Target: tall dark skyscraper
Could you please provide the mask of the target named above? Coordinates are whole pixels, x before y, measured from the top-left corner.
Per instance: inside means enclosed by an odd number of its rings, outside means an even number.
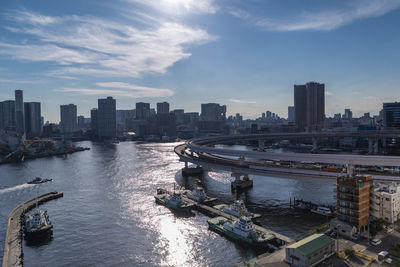
[[[94,108],[92,109],[91,110],[91,127],[92,133],[94,137],[98,137],[98,109]]]
[[[104,99],[98,99],[98,134],[99,138],[112,138],[116,137],[117,130],[116,127],[117,127],[116,122],[116,100],[111,97],[108,97]]]
[[[157,103],[157,114],[168,114],[169,112],[169,103],[167,102],[163,102],[161,103]]]
[[[69,134],[77,131],[77,106],[73,104],[68,104],[70,105],[60,105],[60,116],[61,120],[60,124],[62,133],[64,133]]]
[[[148,103],[147,103],[140,102],[136,103],[136,119],[141,120],[148,120],[150,117],[150,104]]]
[[[383,117],[383,126],[385,130],[391,130],[400,129],[400,102],[395,102],[391,103],[383,103],[383,111],[382,109]]]
[[[15,101],[11,100],[5,100],[7,101],[0,102],[0,129],[13,130],[15,129]]]
[[[41,104],[38,102],[26,102],[24,103],[25,127],[25,131],[28,138],[31,138],[36,137],[41,135],[42,128],[41,117]]]
[[[325,114],[325,88],[324,84],[314,82],[310,82],[304,85],[294,85],[294,103],[295,123],[298,130],[305,131],[309,131],[318,130],[322,128],[324,124]]]
[[[15,109],[16,127],[16,131],[17,133],[22,135],[25,133],[24,108],[23,95],[23,91],[21,90],[15,90]]]

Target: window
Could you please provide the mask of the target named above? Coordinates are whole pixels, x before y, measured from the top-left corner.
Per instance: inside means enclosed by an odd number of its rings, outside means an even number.
[[[386,201],[390,201],[390,199],[388,198],[386,198]]]

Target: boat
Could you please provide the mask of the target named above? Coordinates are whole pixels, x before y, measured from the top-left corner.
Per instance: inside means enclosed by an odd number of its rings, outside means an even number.
[[[235,200],[235,201],[232,205],[222,204],[214,206],[214,208],[236,217],[239,218],[239,209],[241,209],[242,214],[247,217],[253,220],[258,218],[261,217],[261,214],[258,214],[250,212],[247,210],[242,200]]]
[[[195,187],[193,191],[185,191],[184,194],[186,197],[199,203],[209,203],[217,200],[217,198],[212,198],[207,196],[205,192],[203,187],[199,186],[200,182],[201,183],[199,179],[196,179],[195,182]]]
[[[50,221],[47,211],[36,208],[32,212],[25,214],[24,234],[26,240],[39,241],[44,238],[52,234],[52,230],[53,226]]]
[[[37,177],[36,178],[26,183],[29,184],[39,184],[48,182],[52,181],[52,179],[48,179]]]
[[[208,220],[209,228],[215,231],[233,239],[240,242],[250,245],[254,247],[268,248],[268,243],[274,240],[275,236],[271,234],[264,233],[255,229],[254,228],[251,219],[242,215],[238,220],[233,221],[224,217],[216,217]]]
[[[315,209],[311,209],[311,213],[312,212],[322,215],[327,216],[335,216],[335,215],[331,210],[330,208],[322,206],[319,206]]]
[[[190,211],[194,206],[194,204],[190,203],[187,202],[182,199],[182,194],[179,192],[178,194],[175,190],[175,182],[174,184],[174,191],[171,195],[167,190],[163,189],[157,189],[157,193],[154,195],[156,203],[160,204],[177,211]]]

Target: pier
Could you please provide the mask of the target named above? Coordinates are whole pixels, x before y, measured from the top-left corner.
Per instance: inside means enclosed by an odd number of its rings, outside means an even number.
[[[23,239],[22,224],[21,220],[24,214],[32,209],[37,205],[35,204],[39,205],[51,200],[56,199],[63,197],[63,193],[54,191],[40,196],[31,200],[21,204],[12,210],[8,218],[3,258],[2,267],[10,267],[8,266],[23,267],[23,262],[22,239]]]

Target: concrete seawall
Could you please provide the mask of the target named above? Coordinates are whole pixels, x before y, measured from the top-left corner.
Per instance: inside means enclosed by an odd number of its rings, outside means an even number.
[[[19,205],[14,209],[13,209],[8,218],[8,221],[5,240],[2,267],[17,266],[23,266],[23,259],[22,242],[23,236],[21,219],[24,214],[32,209],[36,206],[36,202],[39,205],[48,201],[59,198],[63,196],[63,192],[50,192]]]

